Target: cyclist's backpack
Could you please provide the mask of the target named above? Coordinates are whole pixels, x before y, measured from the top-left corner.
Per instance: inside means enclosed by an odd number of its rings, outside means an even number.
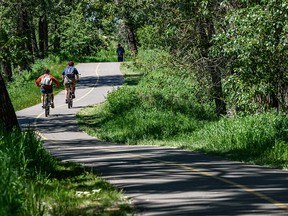
[[[65,75],[69,78],[75,78],[74,71],[74,67],[68,67],[65,72]]]
[[[44,86],[51,86],[52,84],[52,80],[50,76],[51,75],[44,75],[41,81],[41,85]]]

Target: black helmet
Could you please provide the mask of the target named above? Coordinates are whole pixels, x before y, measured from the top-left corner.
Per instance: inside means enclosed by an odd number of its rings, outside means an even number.
[[[51,71],[47,68],[45,68],[44,71],[45,74],[49,74],[50,72]]]

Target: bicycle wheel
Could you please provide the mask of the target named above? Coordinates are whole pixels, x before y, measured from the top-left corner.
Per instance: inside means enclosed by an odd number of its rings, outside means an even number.
[[[47,118],[50,114],[50,107],[48,106],[46,107],[45,108],[45,115]]]
[[[70,102],[70,106],[72,109],[73,103],[73,96],[71,92],[70,97],[71,95]]]
[[[46,95],[45,104],[44,108],[45,106],[45,117],[48,117],[50,113],[49,98],[48,97],[50,96]]]
[[[68,109],[69,109],[73,106],[71,105],[72,103],[72,99],[71,101],[72,97],[71,91],[69,88],[68,91],[67,99],[68,105]]]

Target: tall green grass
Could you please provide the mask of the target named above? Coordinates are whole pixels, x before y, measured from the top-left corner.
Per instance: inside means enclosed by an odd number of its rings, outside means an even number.
[[[288,168],[288,118],[286,114],[270,113],[265,113],[261,114],[258,114],[247,116],[228,118],[222,118],[221,120],[207,124],[199,130],[191,133],[189,136],[188,143],[184,146],[187,148],[191,148],[213,154],[221,155],[234,160],[249,162],[257,164],[283,168]]]
[[[40,197],[41,193],[35,192],[41,190],[34,182],[38,177],[38,181],[45,179],[46,173],[48,173],[55,168],[56,163],[55,159],[46,152],[41,143],[36,137],[34,133],[30,130],[23,132],[16,130],[9,134],[0,132],[0,167],[1,171],[0,186],[0,194],[1,192],[0,201],[0,215],[38,215],[42,209],[42,205],[40,201]]]

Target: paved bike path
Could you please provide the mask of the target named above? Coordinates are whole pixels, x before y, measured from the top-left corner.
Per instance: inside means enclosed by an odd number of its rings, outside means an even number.
[[[55,104],[56,108],[51,110],[51,114],[49,118],[44,117],[42,107],[38,105],[17,112],[19,122],[22,126],[30,125],[40,131],[47,150],[56,157],[64,161],[72,161],[79,162],[94,169],[101,176],[124,191],[128,197],[132,199],[139,211],[138,215],[247,215],[288,215],[288,172],[274,169],[270,169],[224,160],[218,157],[212,157],[197,153],[185,151],[173,148],[146,146],[139,146],[117,145],[97,140],[80,131],[75,120],[75,114],[83,107],[105,101],[105,97],[109,91],[121,85],[123,81],[119,67],[119,63],[89,63],[76,65],[81,74],[81,81],[78,86],[73,108],[69,110],[64,102],[64,91],[55,97]]]

